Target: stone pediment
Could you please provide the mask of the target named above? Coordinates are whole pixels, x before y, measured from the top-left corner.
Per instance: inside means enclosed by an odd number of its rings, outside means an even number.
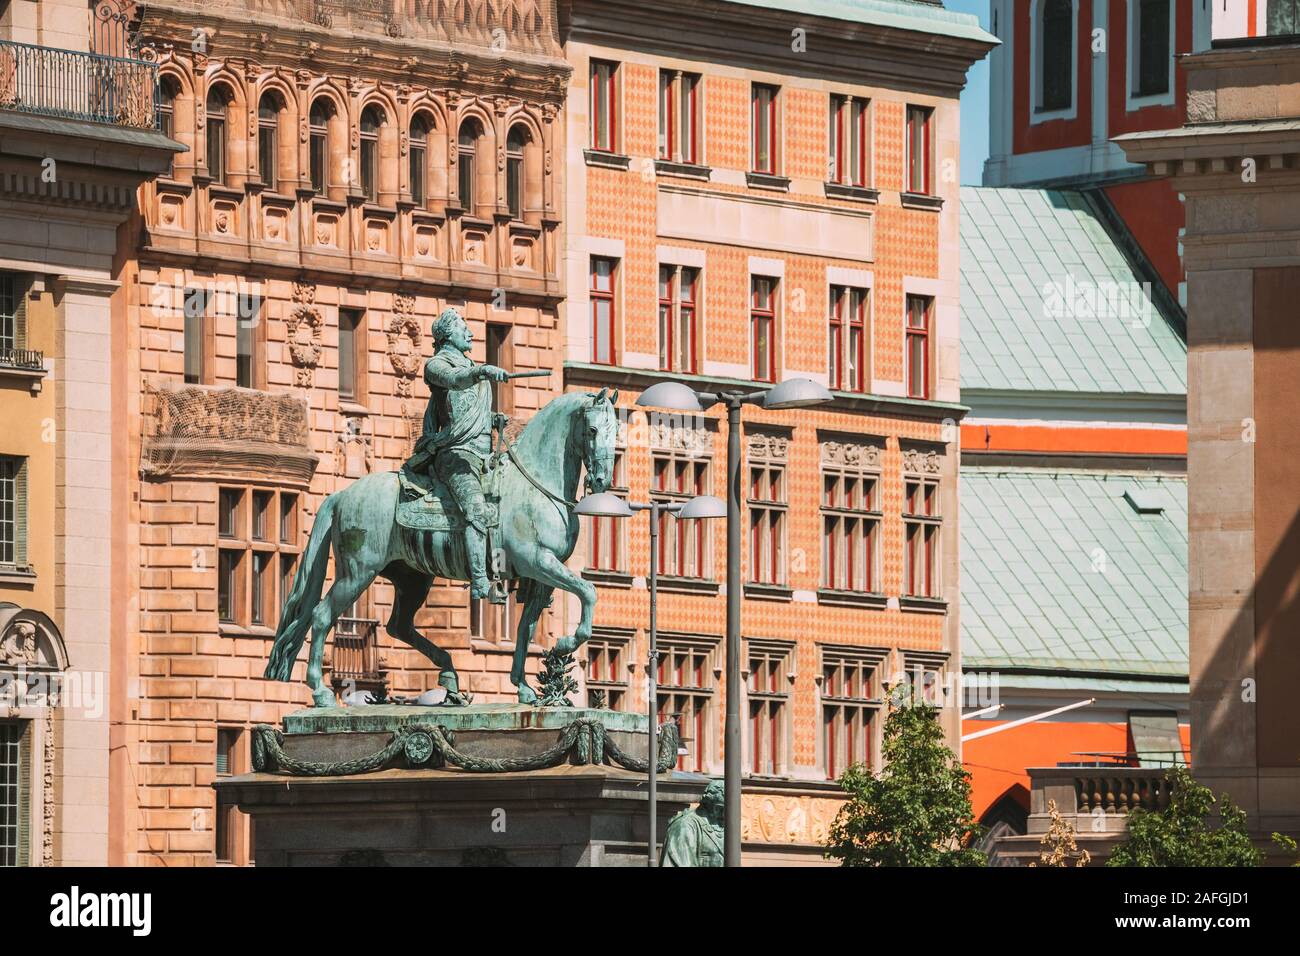
[[[67,653],[61,634],[51,619],[42,612],[22,608],[9,602],[0,602],[0,670],[34,672],[46,671],[61,672],[68,667]]]
[[[280,481],[306,488],[319,462],[311,448],[307,401],[294,395],[239,388],[187,385],[151,391],[146,406],[146,427],[153,429],[142,442],[141,474],[147,478],[196,478]]]

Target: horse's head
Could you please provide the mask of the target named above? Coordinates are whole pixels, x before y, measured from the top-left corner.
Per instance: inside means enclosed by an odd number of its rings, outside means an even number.
[[[589,493],[599,493],[607,490],[612,482],[618,426],[618,420],[615,408],[618,392],[602,388],[601,392],[589,395],[590,401],[581,406],[581,422],[577,437],[586,471],[586,488]]]

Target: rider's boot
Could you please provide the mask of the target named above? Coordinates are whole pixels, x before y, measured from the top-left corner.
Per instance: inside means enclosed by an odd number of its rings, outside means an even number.
[[[487,537],[483,531],[471,524],[466,527],[465,534],[471,589],[471,599],[479,599],[489,596],[490,586],[486,571],[486,561]]]

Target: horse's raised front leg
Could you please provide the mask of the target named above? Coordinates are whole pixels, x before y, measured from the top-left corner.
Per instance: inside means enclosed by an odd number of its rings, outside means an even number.
[[[526,668],[528,649],[533,637],[536,625],[542,611],[549,605],[552,589],[539,581],[530,579],[521,579],[517,595],[522,605],[510,678],[512,683],[517,689],[517,698],[520,703],[529,704],[537,702],[537,695],[527,683]]]
[[[557,587],[578,597],[581,605],[581,616],[579,624],[573,635],[561,637],[554,648],[558,654],[572,654],[590,638],[593,614],[596,601],[596,591],[593,585],[568,568],[550,551],[539,549],[536,556],[536,566],[531,573],[532,577],[553,588]]]
[[[306,676],[308,685],[312,692],[314,707],[332,707],[336,702],[334,692],[323,684],[323,661],[325,640],[337,621],[356,601],[369,585],[372,578],[344,577],[337,579],[324,598],[317,605],[312,614],[312,642]]]

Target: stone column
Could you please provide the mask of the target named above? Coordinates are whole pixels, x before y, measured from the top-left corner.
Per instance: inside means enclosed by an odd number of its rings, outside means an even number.
[[[111,430],[111,355],[110,297],[119,284],[104,278],[61,276],[54,283],[57,329],[53,376],[56,390],[56,499],[63,505],[55,510],[55,619],[63,634],[69,657],[66,685],[80,684],[81,700],[71,697],[57,713],[56,740],[60,795],[57,801],[55,863],[62,865],[104,866],[108,856],[109,724],[106,694],[109,687],[111,604],[111,477],[113,442]]]

